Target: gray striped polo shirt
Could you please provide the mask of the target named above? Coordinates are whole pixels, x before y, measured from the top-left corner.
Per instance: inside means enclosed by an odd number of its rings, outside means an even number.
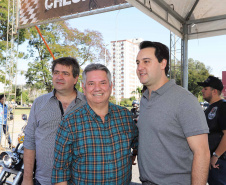
[[[73,101],[71,103],[66,110],[62,116],[62,113],[59,104],[59,102],[55,96],[54,97],[54,90],[53,92],[43,95],[37,98],[32,105],[27,125],[25,130],[25,134],[24,147],[31,150],[36,150],[36,163],[37,165],[35,177],[43,185],[51,185],[51,176],[53,165],[54,160],[54,156],[55,138],[58,127],[59,124],[65,115],[74,110],[85,104],[86,100],[84,95],[80,92],[77,91],[77,98]]]

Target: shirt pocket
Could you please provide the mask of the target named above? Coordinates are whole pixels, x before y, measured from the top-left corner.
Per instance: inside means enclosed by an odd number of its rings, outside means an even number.
[[[113,140],[115,147],[116,152],[118,150],[119,150],[124,153],[122,154],[125,155],[129,155],[131,150],[132,135],[131,132],[123,131],[120,132],[116,135],[114,137],[114,142]]]

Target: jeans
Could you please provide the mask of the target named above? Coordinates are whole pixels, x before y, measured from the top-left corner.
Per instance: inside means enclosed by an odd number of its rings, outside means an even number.
[[[6,136],[7,140],[8,140],[8,144],[11,145],[12,142],[11,141],[10,134],[9,136],[8,129],[8,125],[3,125],[3,131]],[[7,134],[6,135],[6,133],[7,133]],[[7,135],[8,135],[8,136],[7,137]]]
[[[218,159],[217,165],[218,163],[219,165],[219,169],[215,168],[211,168],[209,172],[209,176],[208,181],[209,185],[226,185],[226,160]]]

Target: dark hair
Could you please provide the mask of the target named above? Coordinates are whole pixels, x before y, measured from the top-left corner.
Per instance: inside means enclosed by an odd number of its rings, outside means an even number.
[[[221,95],[222,91],[221,91],[217,89],[216,89],[219,96]],[[211,90],[214,90],[216,88],[210,87]]]
[[[55,59],[52,63],[52,72],[53,74],[56,65],[58,64],[68,66],[72,66],[73,77],[76,78],[78,75],[79,77],[80,69],[77,59],[70,57],[63,57],[61,58]]]
[[[145,93],[144,92],[147,88],[147,86],[143,85],[143,87],[141,91],[141,93]]]
[[[4,99],[4,94],[0,94],[0,101],[3,97]]]
[[[160,64],[164,58],[165,60],[166,58],[167,62],[165,69],[165,73],[167,76],[169,69],[169,50],[167,46],[159,42],[143,41],[142,43],[141,41],[139,48],[141,49],[139,50],[146,48],[155,48],[155,55],[159,62]]]
[[[111,84],[111,74],[107,67],[105,65],[97,63],[93,63],[88,65],[87,65],[84,70],[82,74],[82,82],[84,85],[85,87],[86,83],[85,85],[86,81],[86,73],[92,71],[101,70],[106,72],[109,82],[110,86]]]

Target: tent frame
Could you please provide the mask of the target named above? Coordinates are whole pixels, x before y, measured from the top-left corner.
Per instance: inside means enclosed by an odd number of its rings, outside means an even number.
[[[226,14],[223,13],[218,15],[213,15],[206,17],[194,19],[195,12],[197,18],[197,11],[205,2],[205,5],[212,5],[213,2],[206,0],[201,0],[185,1],[182,3],[190,3],[190,9],[185,16],[180,15],[175,9],[174,11],[174,5],[169,3],[175,2],[174,3],[180,2],[175,0],[126,0],[135,7],[164,26],[177,35],[181,38],[181,46],[182,44],[181,50],[183,69],[183,87],[188,90],[188,40],[213,36],[226,34],[226,27],[219,26],[217,27],[213,26],[209,29],[199,29],[204,24],[211,24],[217,21],[226,21]],[[226,4],[226,0],[219,1],[215,6],[214,10],[218,10],[219,7],[224,7]],[[205,15],[206,11],[202,14]]]

